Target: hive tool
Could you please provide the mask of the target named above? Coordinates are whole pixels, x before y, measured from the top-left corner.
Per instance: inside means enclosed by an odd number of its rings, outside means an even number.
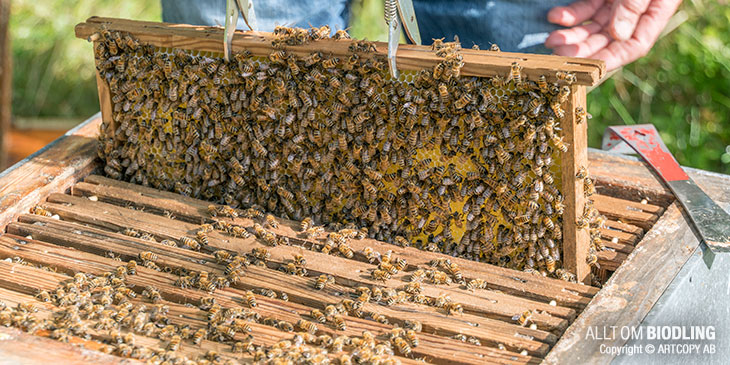
[[[226,3],[225,24],[224,33],[224,56],[226,61],[229,61],[232,53],[232,39],[238,22],[239,12],[243,17],[244,21],[251,31],[256,29],[256,23],[255,14],[252,0],[227,0]]]
[[[630,153],[632,149],[639,154],[672,192],[686,212],[692,225],[695,227],[700,239],[709,250],[704,250],[704,259],[709,268],[711,264],[715,253],[730,252],[730,215],[715,202],[689,177],[666,147],[655,127],[649,124],[625,126],[612,126],[607,128],[604,134],[602,146],[604,150],[621,153]]]
[[[385,20],[388,27],[388,50],[387,54],[390,73],[393,78],[398,78],[399,74],[396,65],[396,55],[401,33],[401,23],[408,39],[414,44],[421,45],[421,40],[412,0],[385,0],[384,8],[385,10]]]

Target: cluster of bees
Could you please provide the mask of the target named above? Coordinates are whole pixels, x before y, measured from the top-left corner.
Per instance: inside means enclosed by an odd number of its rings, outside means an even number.
[[[347,329],[342,315],[357,309],[353,301],[347,300],[326,307],[323,313],[315,309],[310,314],[312,321],[301,319],[294,324],[256,313],[257,303],[253,291],[247,291],[241,300],[244,307],[223,307],[211,296],[201,298],[198,308],[206,313],[207,327],[193,328],[188,325],[175,325],[169,316],[169,307],[163,304],[159,291],[151,286],[145,287],[139,296],[126,281],[127,275],[136,275],[136,261],[130,261],[114,271],[98,276],[80,273],[51,291],[39,291],[37,300],[57,306],[50,316],[40,314],[37,306],[31,303],[23,303],[11,308],[0,302],[0,325],[18,327],[31,333],[46,329],[52,338],[66,343],[73,337],[102,340],[106,343],[98,350],[120,356],[144,360],[149,363],[208,364],[234,363],[230,354],[225,356],[210,350],[196,359],[189,359],[178,351],[184,346],[199,346],[205,341],[215,341],[229,344],[232,354],[247,354],[258,362],[276,362],[318,364],[338,363],[343,364],[399,364],[394,354],[411,355],[411,348],[418,346],[417,331],[422,330],[419,322],[405,321],[404,328],[395,327],[385,340],[378,340],[372,332],[364,331],[361,336],[331,336],[324,334],[316,335],[318,328],[315,322],[323,323],[330,322],[338,331]],[[270,346],[255,345],[250,323],[259,323],[292,333],[293,337]],[[156,348],[135,344],[135,334],[160,339],[163,346]],[[259,295],[276,297],[272,290],[256,289]],[[241,340],[239,333],[246,335]]]
[[[103,29],[95,45],[98,72],[110,87],[114,121],[101,127],[99,155],[105,162],[104,172],[111,177],[242,208],[250,208],[297,220],[309,219],[333,227],[349,224],[366,229],[368,237],[552,276],[561,266],[563,196],[559,188],[560,174],[558,159],[568,149],[560,134],[560,124],[568,112],[586,120],[585,110],[563,110],[576,76],[558,71],[558,83],[547,83],[545,76],[529,81],[515,62],[509,74],[486,78],[461,76],[462,58],[459,43],[437,40],[432,47],[443,60],[431,70],[404,72],[400,80],[390,79],[384,57],[375,53],[373,43],[347,40],[343,32],[334,38],[350,44],[348,56],[336,57],[316,52],[300,57],[287,52],[287,47],[327,38],[329,28],[297,29],[278,27],[273,36],[272,53],[267,58],[255,57],[246,51],[234,54],[230,63],[215,55],[195,56],[182,50],[164,51],[138,42],[129,34]],[[599,242],[595,210],[589,206],[577,224],[592,231],[593,242]],[[256,233],[271,241],[275,236],[258,229]],[[593,191],[590,178],[583,177],[588,192]]]

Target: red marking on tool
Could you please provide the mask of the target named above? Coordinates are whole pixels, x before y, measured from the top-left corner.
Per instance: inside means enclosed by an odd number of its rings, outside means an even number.
[[[618,131],[626,141],[631,141],[645,159],[652,165],[653,165],[661,177],[666,181],[689,180],[688,176],[658,137],[656,129],[650,128],[645,128],[625,127]]]

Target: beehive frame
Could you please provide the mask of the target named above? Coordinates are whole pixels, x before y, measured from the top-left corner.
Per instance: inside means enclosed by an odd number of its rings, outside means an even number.
[[[565,201],[565,210],[563,216],[563,260],[565,268],[576,275],[581,282],[588,280],[590,271],[585,259],[588,253],[589,235],[587,229],[578,229],[576,221],[583,211],[584,203],[583,182],[575,178],[578,169],[587,166],[586,123],[578,123],[574,113],[568,113],[561,122],[563,137],[569,149],[561,158],[562,188]],[[463,50],[464,64],[462,75],[485,77],[508,74],[512,62],[518,62],[522,67],[523,75],[535,80],[539,75],[546,75],[549,81],[554,81],[556,70],[575,74],[577,81],[571,85],[571,95],[565,106],[565,110],[573,110],[577,107],[585,107],[586,86],[595,85],[605,72],[601,61],[511,53]],[[76,27],[76,37],[94,39],[95,34],[103,27],[107,30],[129,32],[143,43],[162,48],[171,48],[221,54],[223,29],[218,28],[143,22],[118,19],[91,18]],[[402,46],[398,53],[398,66],[404,70],[416,70],[429,69],[442,60],[432,52],[430,47],[414,46]],[[271,45],[272,37],[271,33],[253,32],[238,32],[233,40],[233,51],[248,50],[255,56],[267,57],[273,49]],[[315,51],[336,56],[347,56],[350,41],[321,40],[313,43],[286,47],[287,52],[303,57]],[[106,82],[97,75],[102,116],[105,123],[113,124],[110,90]],[[384,55],[387,47],[382,43],[375,43],[377,54]]]

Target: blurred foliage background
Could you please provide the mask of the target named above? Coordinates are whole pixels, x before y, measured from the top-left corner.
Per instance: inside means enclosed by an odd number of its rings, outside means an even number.
[[[599,147],[605,126],[619,124],[654,123],[672,152],[683,165],[726,173],[730,173],[730,78],[730,7],[727,0],[686,0],[680,8],[690,18],[673,32],[659,41],[648,56],[628,66],[588,95],[588,106],[593,118],[590,122],[589,146]],[[84,119],[99,110],[96,88],[91,44],[74,37],[73,26],[91,15],[108,16],[157,21],[161,19],[159,1],[129,0],[123,2],[108,0],[58,0],[38,3],[30,0],[14,0],[12,4],[11,32],[14,61],[13,100],[13,114],[17,117],[56,117]],[[386,29],[382,16],[382,0],[355,0],[353,7],[353,21],[349,31],[356,37],[374,40],[387,40]]]

